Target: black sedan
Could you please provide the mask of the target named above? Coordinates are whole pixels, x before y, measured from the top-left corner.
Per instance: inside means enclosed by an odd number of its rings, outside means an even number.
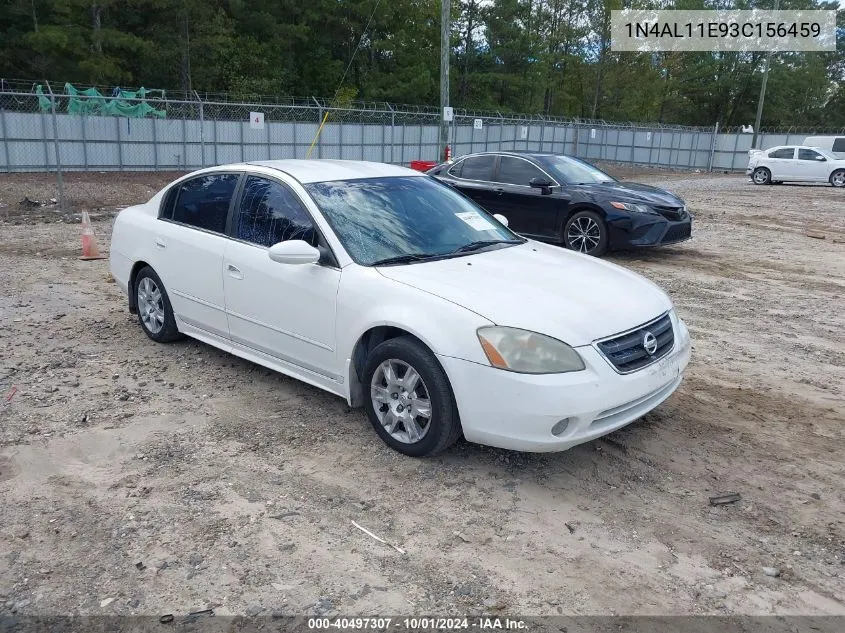
[[[545,153],[511,152],[486,152],[467,155],[432,168],[428,173],[465,194],[491,213],[505,215],[512,230],[529,237],[561,243],[570,249],[597,256],[609,251],[671,244],[691,238],[691,219],[684,201],[668,191],[648,185],[619,181],[590,164],[572,157]]]

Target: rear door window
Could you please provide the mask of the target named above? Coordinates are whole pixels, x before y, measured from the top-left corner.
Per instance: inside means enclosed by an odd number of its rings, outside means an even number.
[[[239,174],[207,174],[183,182],[166,195],[162,216],[182,224],[217,233],[224,233],[231,201],[238,183]],[[167,206],[173,196],[172,208]]]
[[[781,159],[793,159],[795,152],[795,148],[783,148],[768,153],[768,158]]]
[[[491,181],[493,177],[493,170],[495,159],[495,155],[485,155],[481,156],[476,156],[467,158],[462,162],[460,176],[463,179],[483,181]]]

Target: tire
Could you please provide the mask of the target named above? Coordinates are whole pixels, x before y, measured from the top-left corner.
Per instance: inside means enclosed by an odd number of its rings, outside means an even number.
[[[563,233],[563,243],[566,248],[594,256],[601,256],[607,251],[609,239],[607,226],[602,217],[597,212],[584,210],[574,213],[565,223]]]
[[[845,187],[845,170],[839,169],[833,172],[830,177],[829,181],[833,187],[840,188]]]
[[[367,414],[376,432],[387,445],[399,452],[412,457],[430,456],[444,451],[456,442],[462,431],[453,393],[448,378],[434,355],[421,343],[409,336],[386,340],[371,351],[366,362],[362,381],[368,394],[364,401]],[[405,385],[409,370],[415,372],[417,378],[412,385]],[[429,403],[427,407],[419,404],[423,399]]]
[[[165,287],[156,273],[151,267],[147,266],[139,271],[135,280],[134,290],[139,320],[142,329],[149,338],[160,343],[171,342],[181,338]]]
[[[771,184],[771,174],[770,170],[764,167],[760,167],[755,169],[752,175],[752,180],[754,184],[761,185],[766,185]]]

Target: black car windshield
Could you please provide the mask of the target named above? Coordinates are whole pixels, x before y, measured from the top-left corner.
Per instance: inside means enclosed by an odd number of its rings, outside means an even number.
[[[483,248],[499,248],[503,245],[521,243],[525,240],[512,232],[485,211],[451,188],[427,176],[405,176],[313,183],[304,186],[324,215],[351,258],[360,265],[404,264],[433,258],[464,255]]]
[[[566,156],[543,156],[540,160],[545,167],[547,167],[552,174],[567,184],[590,184],[608,182],[615,182],[614,178],[597,168],[585,162],[578,159]]]

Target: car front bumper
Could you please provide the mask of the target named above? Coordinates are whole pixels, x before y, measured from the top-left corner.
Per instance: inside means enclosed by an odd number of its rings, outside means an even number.
[[[608,210],[607,217],[607,223],[609,230],[609,245],[611,250],[620,250],[633,249],[666,245],[680,242],[690,239],[692,235],[692,218],[687,212],[681,218],[671,218],[656,214],[631,213]]]
[[[465,438],[472,442],[508,449],[531,452],[562,451],[602,436],[627,425],[646,414],[670,396],[679,385],[690,358],[691,343],[688,331],[683,321],[674,317],[675,343],[671,352],[650,366],[629,374],[619,374],[593,345],[577,348],[586,365],[586,370],[562,374],[531,375],[509,372],[473,362],[447,357],[438,357],[450,379],[456,399]],[[556,436],[551,429],[563,420],[568,420],[565,430]]]

